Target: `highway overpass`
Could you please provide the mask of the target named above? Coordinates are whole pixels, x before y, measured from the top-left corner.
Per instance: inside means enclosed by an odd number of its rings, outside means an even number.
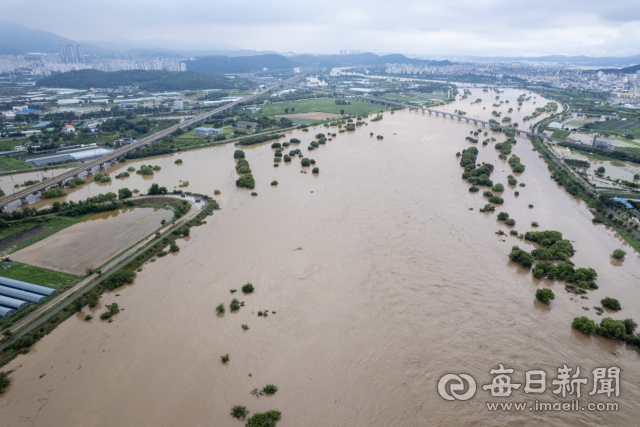
[[[56,177],[37,184],[31,185],[24,189],[9,195],[0,198],[0,211],[4,212],[8,210],[10,204],[17,204],[28,203],[27,197],[32,195],[39,196],[44,191],[53,187],[59,186],[63,186],[72,179],[79,176],[97,172],[99,169],[107,167],[129,152],[139,150],[151,146],[159,141],[163,138],[170,136],[175,130],[192,126],[201,121],[220,113],[233,108],[239,104],[256,99],[280,87],[282,87],[283,83],[276,83],[276,84],[252,95],[246,97],[234,102],[228,103],[220,107],[149,136],[131,144],[113,151],[107,155],[66,172]]]

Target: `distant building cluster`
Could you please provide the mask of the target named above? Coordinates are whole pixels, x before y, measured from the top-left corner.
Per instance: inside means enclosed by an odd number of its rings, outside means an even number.
[[[353,55],[360,54],[363,52],[359,50],[353,50],[341,49],[340,51],[340,55]]]
[[[466,64],[443,66],[415,65],[413,64],[388,64],[386,66],[386,72],[392,74],[448,74],[453,75],[470,73],[474,70],[475,66]]]
[[[56,73],[62,73],[75,70],[92,69],[108,72],[128,70],[151,70],[186,71],[186,64],[179,59],[174,58],[114,59],[98,59],[88,62],[81,45],[74,46],[70,45],[60,45],[58,54],[31,53],[24,55],[0,55],[0,73],[29,75],[34,76],[46,76]]]
[[[75,48],[71,45],[64,46],[59,44],[59,54],[61,63],[68,64],[85,64],[85,58],[83,50],[81,45],[77,45]]]

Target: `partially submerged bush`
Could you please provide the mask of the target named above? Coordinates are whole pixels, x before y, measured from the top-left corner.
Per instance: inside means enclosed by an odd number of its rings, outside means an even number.
[[[221,314],[225,312],[225,309],[224,304],[220,303],[216,308],[216,312],[217,314]]]
[[[224,363],[230,362],[229,361],[229,354],[224,354],[226,355],[220,356],[221,358],[221,362]]]
[[[232,407],[231,414],[232,416],[238,418],[244,418],[247,414],[246,407],[244,406],[237,405]]]
[[[136,272],[129,270],[122,269],[113,273],[102,282],[109,290],[113,290],[127,283],[133,283],[136,277]]]
[[[52,198],[62,197],[67,195],[67,193],[61,188],[63,187],[55,187],[48,190],[45,190],[42,194],[43,198],[47,199]]]
[[[272,410],[265,413],[256,413],[251,417],[247,421],[245,427],[275,427],[276,421],[280,420],[281,416],[281,412],[276,410]]]
[[[0,396],[10,384],[12,380],[9,376],[9,372],[0,372]]]
[[[572,325],[574,328],[586,334],[590,334],[594,333],[596,329],[594,321],[589,319],[585,316],[580,316],[582,317],[577,317],[573,319]]]
[[[110,305],[105,306],[108,310],[108,311],[101,314],[100,318],[103,320],[109,319],[120,311],[117,303],[113,303]]]
[[[250,293],[254,292],[254,286],[250,283],[248,283],[242,286],[242,292],[245,293]]]
[[[256,188],[255,187],[255,181],[252,174],[249,173],[244,175],[237,180],[236,179],[236,184],[238,187],[242,187],[252,189]]]
[[[605,298],[601,300],[601,302],[602,306],[608,309],[617,311],[621,310],[621,306],[618,300],[613,298],[605,297]]]
[[[509,218],[509,214],[506,212],[501,212],[497,215],[497,219],[503,221],[507,220]]]
[[[609,317],[603,319],[598,327],[596,327],[595,332],[599,335],[609,338],[619,338],[623,340],[626,338],[626,329],[625,325],[622,321],[618,320],[614,320]]]
[[[531,267],[534,260],[532,255],[525,251],[520,249],[518,246],[513,246],[511,251],[508,256],[512,261],[516,262],[525,267]]]
[[[266,394],[274,394],[276,393],[278,389],[275,385],[271,384],[267,384],[263,389],[262,391]]]
[[[319,173],[319,169],[318,167],[314,167],[312,170],[312,173],[317,174]]]
[[[625,258],[626,252],[620,249],[617,249],[613,251],[612,257],[617,260],[621,260]]]
[[[552,290],[548,288],[541,288],[536,291],[536,298],[542,302],[548,304],[550,300],[556,299],[555,298],[555,296]]]
[[[230,309],[231,311],[235,311],[240,309],[240,304],[239,300],[234,298],[231,302],[230,305]]]

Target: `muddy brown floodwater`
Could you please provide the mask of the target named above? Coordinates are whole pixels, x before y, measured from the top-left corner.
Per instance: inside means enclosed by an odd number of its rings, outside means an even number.
[[[594,224],[584,203],[572,198],[550,178],[546,167],[526,138],[520,138],[512,150],[528,168],[516,178],[527,186],[505,189],[505,204],[489,215],[477,212],[486,202],[482,195],[469,192],[455,153],[468,146],[469,125],[413,112],[399,111],[352,133],[342,134],[312,152],[307,151],[309,140],[322,128],[288,133],[287,138],[300,137],[303,154],[316,160],[321,174],[302,173],[299,158],[274,169],[269,144],[245,148],[256,182],[257,198],[234,186],[233,145],[179,154],[184,166],[173,166],[176,156],[143,161],[164,167],[153,181],[166,185],[189,179],[191,190],[212,194],[215,188],[221,189],[221,208],[201,227],[192,228],[190,241],[179,240],[180,253],[146,265],[133,284],[101,297],[102,306],[116,301],[127,310],[116,315],[113,323],[83,320],[86,311],[67,321],[3,369],[13,369],[14,382],[0,401],[0,426],[243,426],[228,414],[233,405],[244,405],[253,413],[271,409],[283,411],[278,427],[308,426],[581,425],[635,426],[640,412],[640,355],[621,342],[582,334],[571,327],[572,318],[585,315],[599,322],[593,308],[605,295],[622,301],[623,311],[603,314],[617,319],[640,318],[640,258],[612,231]],[[510,262],[507,256],[514,243],[531,250],[532,245],[495,232],[510,229],[495,219],[499,211],[508,211],[520,233],[531,230],[530,221],[540,222],[540,230],[559,230],[576,245],[575,265],[596,268],[600,287],[582,299],[565,291],[563,282],[533,278],[530,271]],[[553,395],[551,382],[562,365],[580,369],[589,382],[582,390],[581,404],[610,401],[619,404],[619,411],[488,411],[487,402],[569,402],[576,397]],[[472,375],[479,385],[474,397],[467,401],[446,401],[437,393],[437,381],[447,373]],[[621,368],[621,396],[587,395],[593,387],[592,369],[613,366]],[[513,383],[524,384],[508,398],[493,397],[481,386],[492,383],[489,371],[501,364],[514,370]],[[479,160],[495,164],[492,181],[505,183],[510,169],[492,145],[479,147]],[[544,394],[524,394],[525,370],[543,369],[547,374],[547,388]],[[536,302],[534,292],[545,285],[557,294],[549,306]],[[249,391],[271,383],[279,388],[274,396],[253,397]],[[611,262],[610,253],[620,247],[629,253],[623,263]],[[252,281],[256,289],[251,295],[228,292]],[[246,303],[238,312],[229,313],[228,304],[234,296]],[[214,309],[220,302],[228,306],[225,315],[217,316]],[[97,193],[92,183],[77,192]],[[229,353],[230,363],[222,364],[219,356]],[[256,316],[263,310],[275,311],[266,318]],[[493,134],[501,142],[504,134]]]

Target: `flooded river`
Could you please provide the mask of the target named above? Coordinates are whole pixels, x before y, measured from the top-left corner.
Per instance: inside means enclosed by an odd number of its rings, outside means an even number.
[[[303,141],[298,148],[321,169],[317,176],[296,159],[275,169],[270,143],[245,148],[256,182],[257,197],[236,187],[232,145],[115,165],[110,173],[146,163],[163,167],[150,182],[140,175],[107,184],[84,184],[66,197],[76,200],[124,186],[146,190],[153,181],[171,188],[188,179],[190,191],[211,194],[219,188],[221,208],[201,227],[192,228],[190,241],[179,240],[180,253],[146,265],[133,284],[101,297],[102,306],[115,302],[126,309],[109,322],[83,320],[88,309],[69,320],[3,369],[15,369],[13,383],[0,401],[0,426],[244,426],[229,414],[233,405],[244,405],[253,413],[273,409],[283,411],[278,427],[323,426],[385,426],[636,425],[640,409],[640,355],[622,342],[586,335],[570,327],[573,317],[585,315],[599,322],[593,308],[606,295],[620,300],[624,310],[602,316],[640,321],[640,258],[611,230],[593,224],[585,204],[568,196],[549,176],[548,169],[525,137],[512,148],[527,170],[516,178],[527,187],[506,187],[510,167],[493,147],[479,145],[478,161],[496,165],[491,180],[505,184],[504,204],[493,213],[478,213],[487,200],[480,193],[469,193],[456,153],[472,144],[464,140],[473,126],[409,111],[398,111],[351,133],[343,133],[308,153],[309,140],[323,128],[288,133]],[[541,230],[558,230],[575,243],[574,264],[597,269],[599,288],[582,299],[565,291],[563,282],[532,278],[531,271],[510,262],[507,256],[514,244],[531,249],[532,245],[495,232],[511,229],[495,218],[498,211],[508,212],[520,234],[533,229],[528,224],[537,220]],[[552,381],[562,365],[581,368],[581,376],[590,382],[582,388],[581,403],[616,402],[619,411],[488,411],[487,402],[571,402],[575,397],[552,394]],[[478,384],[476,394],[468,401],[446,401],[437,392],[438,379],[448,374],[470,374]],[[621,396],[589,395],[593,387],[592,369],[613,366],[621,368]],[[494,397],[481,386],[490,384],[499,363],[513,370],[512,383],[523,384],[508,397]],[[524,394],[525,370],[545,370],[547,389],[543,394]],[[535,290],[543,286],[552,288],[556,296],[549,306],[535,301]],[[249,392],[270,383],[279,387],[275,396],[254,397]],[[229,293],[249,281],[256,287],[253,294]],[[627,259],[621,263],[609,259],[616,248],[627,250]],[[234,296],[246,303],[238,312],[229,312],[228,305]],[[214,308],[223,302],[228,310],[218,317]],[[264,309],[274,313],[265,318],[256,315]],[[229,353],[230,362],[222,365],[220,356]],[[510,93],[512,107],[520,92]],[[446,107],[469,111],[463,104]],[[488,133],[503,142],[505,135]]]

